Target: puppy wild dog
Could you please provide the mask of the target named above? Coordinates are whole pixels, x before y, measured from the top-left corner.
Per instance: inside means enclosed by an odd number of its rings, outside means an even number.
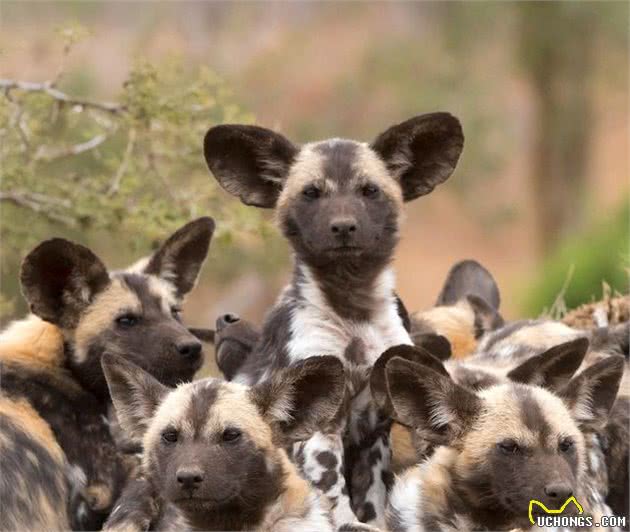
[[[432,456],[397,479],[391,493],[387,516],[388,528],[393,531],[456,530],[531,528],[528,513],[530,499],[541,501],[547,508],[558,509],[571,495],[575,497],[594,518],[613,512],[604,505],[593,504],[586,483],[584,430],[603,426],[614,403],[624,368],[623,357],[611,356],[592,365],[555,393],[538,386],[511,382],[495,385],[476,392],[456,384],[448,375],[431,368],[397,357],[386,362],[385,374],[387,393],[396,417],[400,422],[424,432],[438,446]],[[567,372],[560,364],[555,367],[565,376]]]
[[[499,312],[500,296],[497,284],[490,272],[475,260],[464,260],[452,265],[434,307],[411,315],[411,334],[413,339],[416,335],[432,333],[444,336],[451,344],[453,358],[465,358],[473,353],[482,337],[487,333],[503,326],[504,320]]]
[[[426,350],[404,346],[397,346],[386,351],[375,364],[371,377],[372,393],[377,403],[387,412],[392,412],[391,402],[387,398],[384,373],[387,362],[396,356],[430,367],[441,374],[452,378],[456,383],[473,391],[478,391],[508,381],[533,384],[552,390],[562,389],[576,371],[612,356],[621,359],[614,351],[606,355],[600,352],[594,357],[587,338],[579,337],[527,358],[517,366],[511,368],[476,365],[471,368],[466,361],[448,360],[443,363]],[[628,515],[628,424],[630,412],[628,398],[621,390],[605,424],[595,427],[584,427],[585,459],[586,478],[583,486],[590,504],[594,506],[608,505],[615,515]],[[424,431],[411,431],[411,440],[417,462],[422,461],[434,452],[435,442]],[[623,363],[622,384],[627,376],[627,363]]]
[[[395,293],[394,275],[390,265],[398,238],[403,203],[429,193],[452,174],[464,144],[460,121],[445,112],[418,116],[384,131],[371,145],[350,140],[334,139],[297,146],[279,134],[257,126],[225,125],[210,128],[204,140],[204,153],[209,168],[222,187],[249,205],[275,209],[277,221],[294,252],[294,277],[267,317],[252,356],[248,356],[233,379],[248,384],[264,381],[279,369],[319,353],[339,357],[356,378],[349,395],[354,395],[351,413],[340,419],[340,428],[332,434],[317,434],[296,451],[305,474],[326,493],[334,504],[337,524],[355,520],[355,513],[363,522],[382,518],[386,494],[381,472],[389,469],[388,427],[378,421],[369,401],[369,391],[360,378],[387,347],[402,343],[412,344],[400,314],[402,306]],[[371,463],[369,475],[356,475],[354,485],[347,486],[344,476],[353,477],[344,460],[344,448],[355,447],[356,464]],[[351,511],[348,489],[353,503]]]
[[[161,508],[155,523],[147,523],[153,530],[175,529],[169,520],[174,506],[192,527],[199,530],[253,530],[283,532],[304,531],[318,532],[333,530],[328,501],[302,478],[282,447],[293,441],[303,439],[332,421],[341,406],[345,385],[342,363],[335,357],[311,357],[279,372],[269,379],[253,387],[210,378],[189,383],[170,389],[133,364],[113,355],[105,355],[101,361],[120,422],[134,440],[142,441],[144,474],[149,488],[155,491]],[[105,528],[112,530],[128,525],[128,514],[136,501],[121,496],[121,503],[113,512]]]
[[[528,371],[540,364],[540,360],[554,350],[573,343],[585,342],[581,370],[609,357],[623,355],[626,361],[618,398],[604,429],[585,434],[588,451],[587,468],[598,492],[602,494],[617,515],[626,515],[630,520],[630,484],[628,460],[630,449],[630,381],[627,361],[630,327],[628,323],[604,327],[590,331],[584,331],[572,328],[562,323],[549,320],[525,320],[511,323],[485,336],[481,341],[476,352],[469,358],[459,362],[449,361],[445,365],[455,380],[470,387],[481,387],[515,375],[517,365]]]
[[[21,273],[22,291],[34,315],[12,325],[0,335],[0,367],[2,374],[2,388],[0,392],[0,446],[2,457],[0,530],[52,529],[99,529],[126,479],[126,472],[112,436],[108,419],[111,402],[99,361],[104,351],[123,354],[167,384],[190,380],[203,362],[201,345],[180,322],[179,309],[184,296],[192,289],[207,253],[214,226],[211,218],[201,218],[185,226],[175,233],[150,257],[126,271],[109,272],[101,261],[86,247],[59,238],[45,241],[28,254],[23,263]]]

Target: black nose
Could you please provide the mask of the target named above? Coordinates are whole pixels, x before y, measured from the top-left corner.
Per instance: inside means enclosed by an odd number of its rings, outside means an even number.
[[[331,223],[330,228],[332,233],[338,236],[347,236],[356,231],[357,227],[355,219],[351,218],[335,218]]]
[[[177,345],[177,350],[184,358],[189,359],[198,359],[201,353],[202,347],[201,343],[193,341],[190,341]]]
[[[201,469],[197,467],[186,467],[178,469],[176,474],[177,482],[185,489],[197,489],[203,480],[203,473]]]
[[[218,317],[216,321],[216,328],[217,332],[222,330],[231,324],[237,323],[241,319],[237,314],[228,313]]]
[[[560,482],[552,483],[545,486],[544,491],[549,498],[563,502],[567,499],[573,495],[573,491],[570,485]]]

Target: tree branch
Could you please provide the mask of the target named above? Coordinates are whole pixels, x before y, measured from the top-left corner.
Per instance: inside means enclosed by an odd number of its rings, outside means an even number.
[[[44,146],[40,146],[34,156],[34,159],[38,161],[43,160],[49,161],[60,158],[79,154],[93,149],[97,147],[110,137],[107,133],[102,133],[95,136],[91,139],[85,142],[60,148],[51,148]]]
[[[127,169],[135,145],[136,135],[136,130],[132,128],[129,130],[127,146],[120,165],[106,194],[109,197],[117,193],[123,176]]]
[[[69,200],[65,200],[60,198],[52,197],[37,193],[19,192],[4,191],[0,193],[0,202],[9,202],[19,207],[28,209],[44,216],[50,220],[64,225],[71,226],[75,226],[75,220],[71,217],[60,214],[53,211],[54,206],[66,208],[70,206]]]
[[[6,79],[0,79],[0,88],[6,92],[13,90],[21,90],[27,92],[38,92],[43,93],[58,101],[69,105],[95,109],[105,112],[112,113],[119,113],[125,111],[125,107],[119,104],[110,102],[100,102],[72,97],[53,87],[51,82],[45,82],[41,83]]]

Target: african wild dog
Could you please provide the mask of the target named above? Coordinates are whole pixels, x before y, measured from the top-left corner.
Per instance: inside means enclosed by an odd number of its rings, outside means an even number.
[[[630,498],[629,460],[630,448],[630,375],[628,365],[628,338],[630,334],[630,327],[628,323],[586,331],[575,329],[562,323],[549,320],[525,320],[511,323],[485,336],[472,356],[460,362],[450,361],[445,364],[454,379],[471,387],[481,387],[500,380],[513,373],[517,365],[526,366],[529,360],[530,367],[538,364],[537,360],[550,350],[559,348],[559,344],[567,344],[582,340],[586,343],[581,370],[609,357],[622,355],[627,359],[620,387],[619,396],[604,428],[585,434],[588,449],[587,466],[590,478],[595,479],[597,491],[603,495],[616,514],[630,516],[629,502]]]
[[[399,421],[420,431],[437,446],[430,459],[409,470],[397,479],[391,493],[387,515],[388,528],[393,531],[452,530],[505,530],[529,527],[529,503],[533,498],[553,509],[559,508],[570,496],[575,496],[587,513],[596,517],[613,513],[605,504],[592,504],[588,492],[584,435],[585,429],[604,425],[615,400],[624,369],[623,357],[611,356],[589,367],[555,393],[535,385],[509,382],[492,386],[475,392],[455,383],[447,374],[396,356],[386,362],[385,383],[395,416]],[[553,381],[554,370],[550,368],[545,377]],[[565,376],[562,363],[553,367]]]
[[[454,380],[457,384],[473,391],[478,391],[508,381],[529,383],[552,390],[557,390],[564,386],[574,373],[612,356],[623,360],[615,348],[615,334],[606,335],[600,330],[598,335],[614,338],[607,351],[602,349],[601,339],[592,341],[593,347],[589,346],[589,341],[582,331],[581,336],[569,336],[569,340],[542,351],[540,345],[532,344],[528,356],[523,356],[509,364],[497,364],[495,360],[480,361],[482,354],[468,360],[447,360],[443,362],[432,356],[430,346],[427,350],[403,346],[397,346],[386,351],[376,363],[371,375],[371,384],[373,396],[382,409],[391,413],[391,405],[386,401],[384,370],[387,361],[396,356],[426,365]],[[623,365],[623,374],[617,399],[604,425],[595,427],[584,427],[586,481],[583,486],[592,505],[606,504],[612,508],[614,514],[628,516],[628,468],[630,412],[630,403],[627,393],[628,366],[626,361]],[[411,442],[417,462],[423,460],[433,452],[434,442],[422,432],[411,431]],[[524,345],[515,343],[514,352],[520,347],[522,352]],[[543,322],[547,328],[551,323]]]
[[[257,126],[225,125],[210,128],[204,140],[204,153],[209,167],[219,184],[246,204],[275,209],[277,222],[294,251],[294,277],[264,321],[259,342],[234,377],[235,381],[251,384],[267,379],[277,370],[314,355],[331,355],[340,358],[353,375],[347,396],[353,407],[340,420],[339,429],[330,434],[318,433],[295,449],[303,471],[334,503],[336,523],[355,521],[355,514],[363,521],[382,521],[389,456],[387,420],[379,420],[370,404],[366,376],[372,363],[389,346],[412,341],[400,315],[403,306],[395,293],[394,275],[390,265],[398,238],[403,203],[429,193],[452,174],[464,144],[460,121],[445,112],[417,116],[385,131],[370,145],[349,140],[334,139],[297,146],[279,134]],[[318,456],[330,456],[335,460],[318,460]]]
[[[450,342],[453,358],[465,358],[474,352],[483,335],[504,325],[504,320],[499,312],[500,300],[499,290],[495,280],[488,270],[474,260],[464,260],[452,265],[434,307],[411,315],[411,330],[412,338],[418,334],[435,333],[443,336]]]
[[[99,529],[127,477],[125,461],[116,447],[109,422],[111,401],[100,363],[104,351],[122,354],[168,384],[190,380],[204,360],[201,345],[180,322],[180,307],[183,297],[192,289],[207,253],[214,226],[211,218],[201,218],[185,226],[175,233],[150,257],[126,271],[109,272],[100,260],[86,247],[58,238],[45,241],[27,255],[21,269],[22,289],[33,315],[12,325],[0,335],[0,365],[2,376],[0,399],[0,451],[2,455],[0,530],[24,530]]]
[[[472,354],[483,335],[504,325],[503,319],[499,313],[500,299],[498,285],[488,270],[474,260],[464,260],[452,265],[434,307],[414,313],[410,318],[410,334],[415,345],[426,349],[441,360],[451,358],[464,358]],[[254,349],[261,333],[254,325],[233,314],[226,314],[217,318],[215,347],[217,365],[229,381],[236,375]],[[394,422],[391,429],[392,471],[399,471],[416,463],[417,457],[411,435],[407,428]]]
[[[329,502],[302,477],[283,449],[290,442],[306,438],[332,421],[341,406],[345,383],[341,361],[334,357],[311,357],[279,372],[264,382],[252,387],[211,378],[200,380],[170,389],[133,364],[117,356],[103,356],[103,367],[119,419],[123,427],[143,448],[143,470],[147,486],[155,492],[159,510],[151,529],[175,529],[170,520],[173,505],[192,528],[200,530],[255,530],[281,532],[303,531],[308,532],[333,531]],[[127,529],[135,503],[132,497],[121,497],[121,503],[114,510],[106,526],[108,530]],[[132,514],[131,525],[136,520]]]
[[[504,321],[498,310],[500,303],[499,290],[493,277],[482,265],[473,260],[465,260],[457,263],[450,269],[435,306],[427,310],[416,312],[410,317],[401,309],[403,319],[408,320],[411,337],[415,345],[421,346],[427,341],[428,335],[442,336],[448,341],[448,345],[443,342],[438,354],[435,350],[438,346],[432,345],[432,353],[443,360],[451,357],[464,358],[472,354],[483,335],[504,325]],[[260,337],[260,332],[256,326],[234,314],[224,314],[217,319],[215,344],[217,365],[229,381],[236,375],[254,349]]]

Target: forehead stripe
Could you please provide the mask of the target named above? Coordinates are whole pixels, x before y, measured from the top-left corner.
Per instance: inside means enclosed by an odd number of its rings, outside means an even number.
[[[530,390],[523,386],[519,386],[515,388],[515,393],[519,402],[520,412],[520,418],[524,425],[535,434],[539,435],[540,442],[544,446],[548,438],[552,431],[550,426],[545,417],[543,411]]]

